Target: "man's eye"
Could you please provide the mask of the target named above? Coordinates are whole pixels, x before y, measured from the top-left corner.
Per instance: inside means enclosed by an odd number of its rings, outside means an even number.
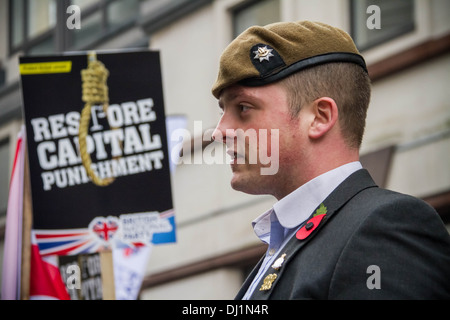
[[[238,106],[240,107],[240,111],[243,112],[245,112],[250,109],[250,107],[243,105]]]

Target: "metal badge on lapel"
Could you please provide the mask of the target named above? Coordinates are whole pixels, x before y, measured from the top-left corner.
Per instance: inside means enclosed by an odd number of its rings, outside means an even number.
[[[286,253],[285,253],[280,257],[273,263],[272,268],[276,270],[279,270],[283,264],[285,260]]]
[[[277,278],[277,274],[273,273],[266,276],[261,287],[260,286],[260,291],[266,291],[271,289],[273,283],[276,279]]]
[[[296,236],[297,239],[302,240],[306,239],[319,225],[321,222],[326,216],[327,211],[327,207],[325,207],[323,203],[322,203],[315,213],[311,219],[309,219],[305,225],[297,231]]]
[[[277,274],[276,273],[272,273],[272,274],[267,275],[264,279],[263,283],[260,288],[260,291],[266,291],[271,289],[273,283],[276,279],[277,278]],[[286,253],[284,253],[278,258],[276,260],[271,267],[277,271],[281,268],[285,261]]]

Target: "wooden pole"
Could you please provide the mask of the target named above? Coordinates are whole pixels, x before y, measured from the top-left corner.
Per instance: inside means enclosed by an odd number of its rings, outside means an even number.
[[[29,300],[30,280],[31,246],[31,239],[32,217],[32,203],[29,168],[28,151],[26,142],[24,148],[25,152],[24,167],[24,179],[23,202],[23,213],[22,236],[22,247],[21,270],[21,296],[20,294],[22,300]]]
[[[102,286],[103,300],[115,300],[115,288],[113,264],[112,251],[111,250],[107,251],[100,252],[101,270]]]

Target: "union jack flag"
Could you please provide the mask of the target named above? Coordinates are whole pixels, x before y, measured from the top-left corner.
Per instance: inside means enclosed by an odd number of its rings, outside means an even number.
[[[33,230],[41,256],[54,255],[74,255],[97,252],[108,248],[115,247],[119,245],[134,248],[148,244],[139,242],[123,243],[119,236],[120,228],[120,220],[114,216],[98,217],[93,219],[87,228],[50,230],[36,229]],[[152,241],[153,244],[175,242],[175,231],[164,234],[154,234]],[[175,219],[174,209],[161,212],[160,218],[168,220],[175,230]]]
[[[112,239],[114,235],[118,230],[119,227],[118,222],[111,218],[106,218],[108,219],[100,219],[96,221],[92,229],[94,233],[98,235],[101,239],[107,242]]]
[[[72,229],[50,230],[43,230],[35,229],[34,232],[39,250],[42,256],[51,255],[73,255],[94,252],[98,251],[102,246],[96,238],[98,238],[87,229]]]

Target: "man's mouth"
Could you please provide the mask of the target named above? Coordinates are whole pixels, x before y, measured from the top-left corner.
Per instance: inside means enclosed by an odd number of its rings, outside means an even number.
[[[231,149],[227,150],[227,154],[230,156],[231,160],[230,164],[244,164],[245,162],[245,156],[233,150],[229,150]]]

